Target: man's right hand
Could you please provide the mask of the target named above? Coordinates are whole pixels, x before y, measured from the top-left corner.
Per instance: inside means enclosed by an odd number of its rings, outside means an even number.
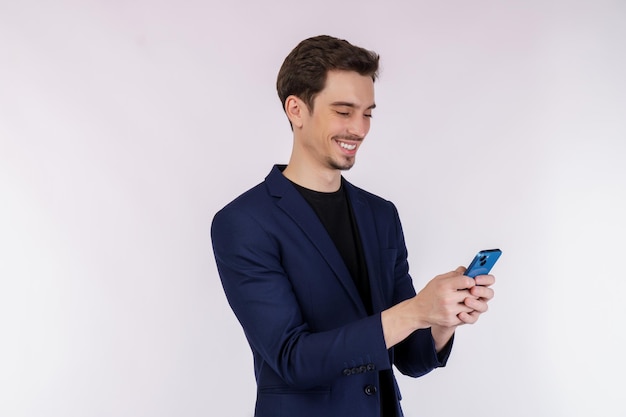
[[[495,282],[495,278],[490,275],[479,276],[474,279],[463,275],[466,269],[461,266],[455,270],[435,277],[415,296],[396,305],[382,312],[381,317],[387,349],[403,340],[416,330],[423,328],[431,328],[437,349],[444,347],[458,325],[474,323],[478,319],[479,315],[487,310],[487,303],[493,296],[493,290],[488,287]]]

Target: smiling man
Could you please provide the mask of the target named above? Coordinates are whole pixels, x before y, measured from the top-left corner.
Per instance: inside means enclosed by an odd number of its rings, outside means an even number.
[[[283,174],[295,183],[320,191],[335,191],[339,189],[340,179],[339,171],[350,169],[354,164],[357,151],[369,130],[374,105],[374,81],[371,75],[362,75],[353,71],[331,70],[326,74],[325,88],[316,95],[314,101],[306,103],[295,95],[286,96],[284,103],[285,109],[294,130],[294,143],[290,162]],[[319,175],[309,175],[317,171]],[[313,111],[315,105],[318,111]]]
[[[228,301],[241,324],[253,353],[257,390],[255,417],[314,416],[402,417],[399,391],[392,368],[416,378],[446,364],[457,325],[476,322],[493,296],[494,276],[484,275],[472,279],[463,275],[465,267],[433,277],[417,295],[408,271],[407,252],[396,206],[347,182],[341,172],[350,169],[369,130],[375,104],[374,91],[379,55],[328,35],[303,40],[285,59],[277,78],[278,94],[293,131],[293,147],[288,165],[275,165],[263,182],[237,198],[216,214],[212,226],[212,241],[218,269]]]

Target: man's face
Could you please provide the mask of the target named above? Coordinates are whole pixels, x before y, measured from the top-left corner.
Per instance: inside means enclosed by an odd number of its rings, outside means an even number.
[[[306,152],[321,169],[348,170],[354,165],[356,154],[362,142],[369,131],[374,103],[374,82],[370,76],[363,76],[353,71],[330,71],[327,76],[325,87],[315,98],[312,112],[304,111],[301,140]]]

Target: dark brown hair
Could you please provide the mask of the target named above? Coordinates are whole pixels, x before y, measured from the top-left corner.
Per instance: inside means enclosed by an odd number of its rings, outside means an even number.
[[[277,79],[277,91],[283,107],[287,98],[291,95],[295,95],[306,103],[308,109],[312,112],[314,98],[325,86],[328,71],[335,70],[353,71],[365,76],[371,76],[374,82],[378,75],[379,55],[360,47],[355,46],[344,40],[325,35],[305,39],[296,46],[285,59],[279,71]]]

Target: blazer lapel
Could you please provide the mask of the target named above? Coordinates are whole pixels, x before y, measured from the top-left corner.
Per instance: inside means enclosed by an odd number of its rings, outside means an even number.
[[[299,227],[317,249],[333,271],[355,305],[359,311],[366,315],[366,311],[355,284],[340,254],[326,230],[311,207],[290,182],[282,174],[282,170],[276,165],[266,178],[266,183],[270,194],[279,198],[276,203]]]
[[[376,223],[375,214],[362,193],[355,186],[344,180],[350,199],[361,240],[369,278],[372,300],[372,304],[374,311],[380,311],[385,307],[380,277],[381,275],[380,267],[381,263],[380,257],[379,238],[374,226]]]

